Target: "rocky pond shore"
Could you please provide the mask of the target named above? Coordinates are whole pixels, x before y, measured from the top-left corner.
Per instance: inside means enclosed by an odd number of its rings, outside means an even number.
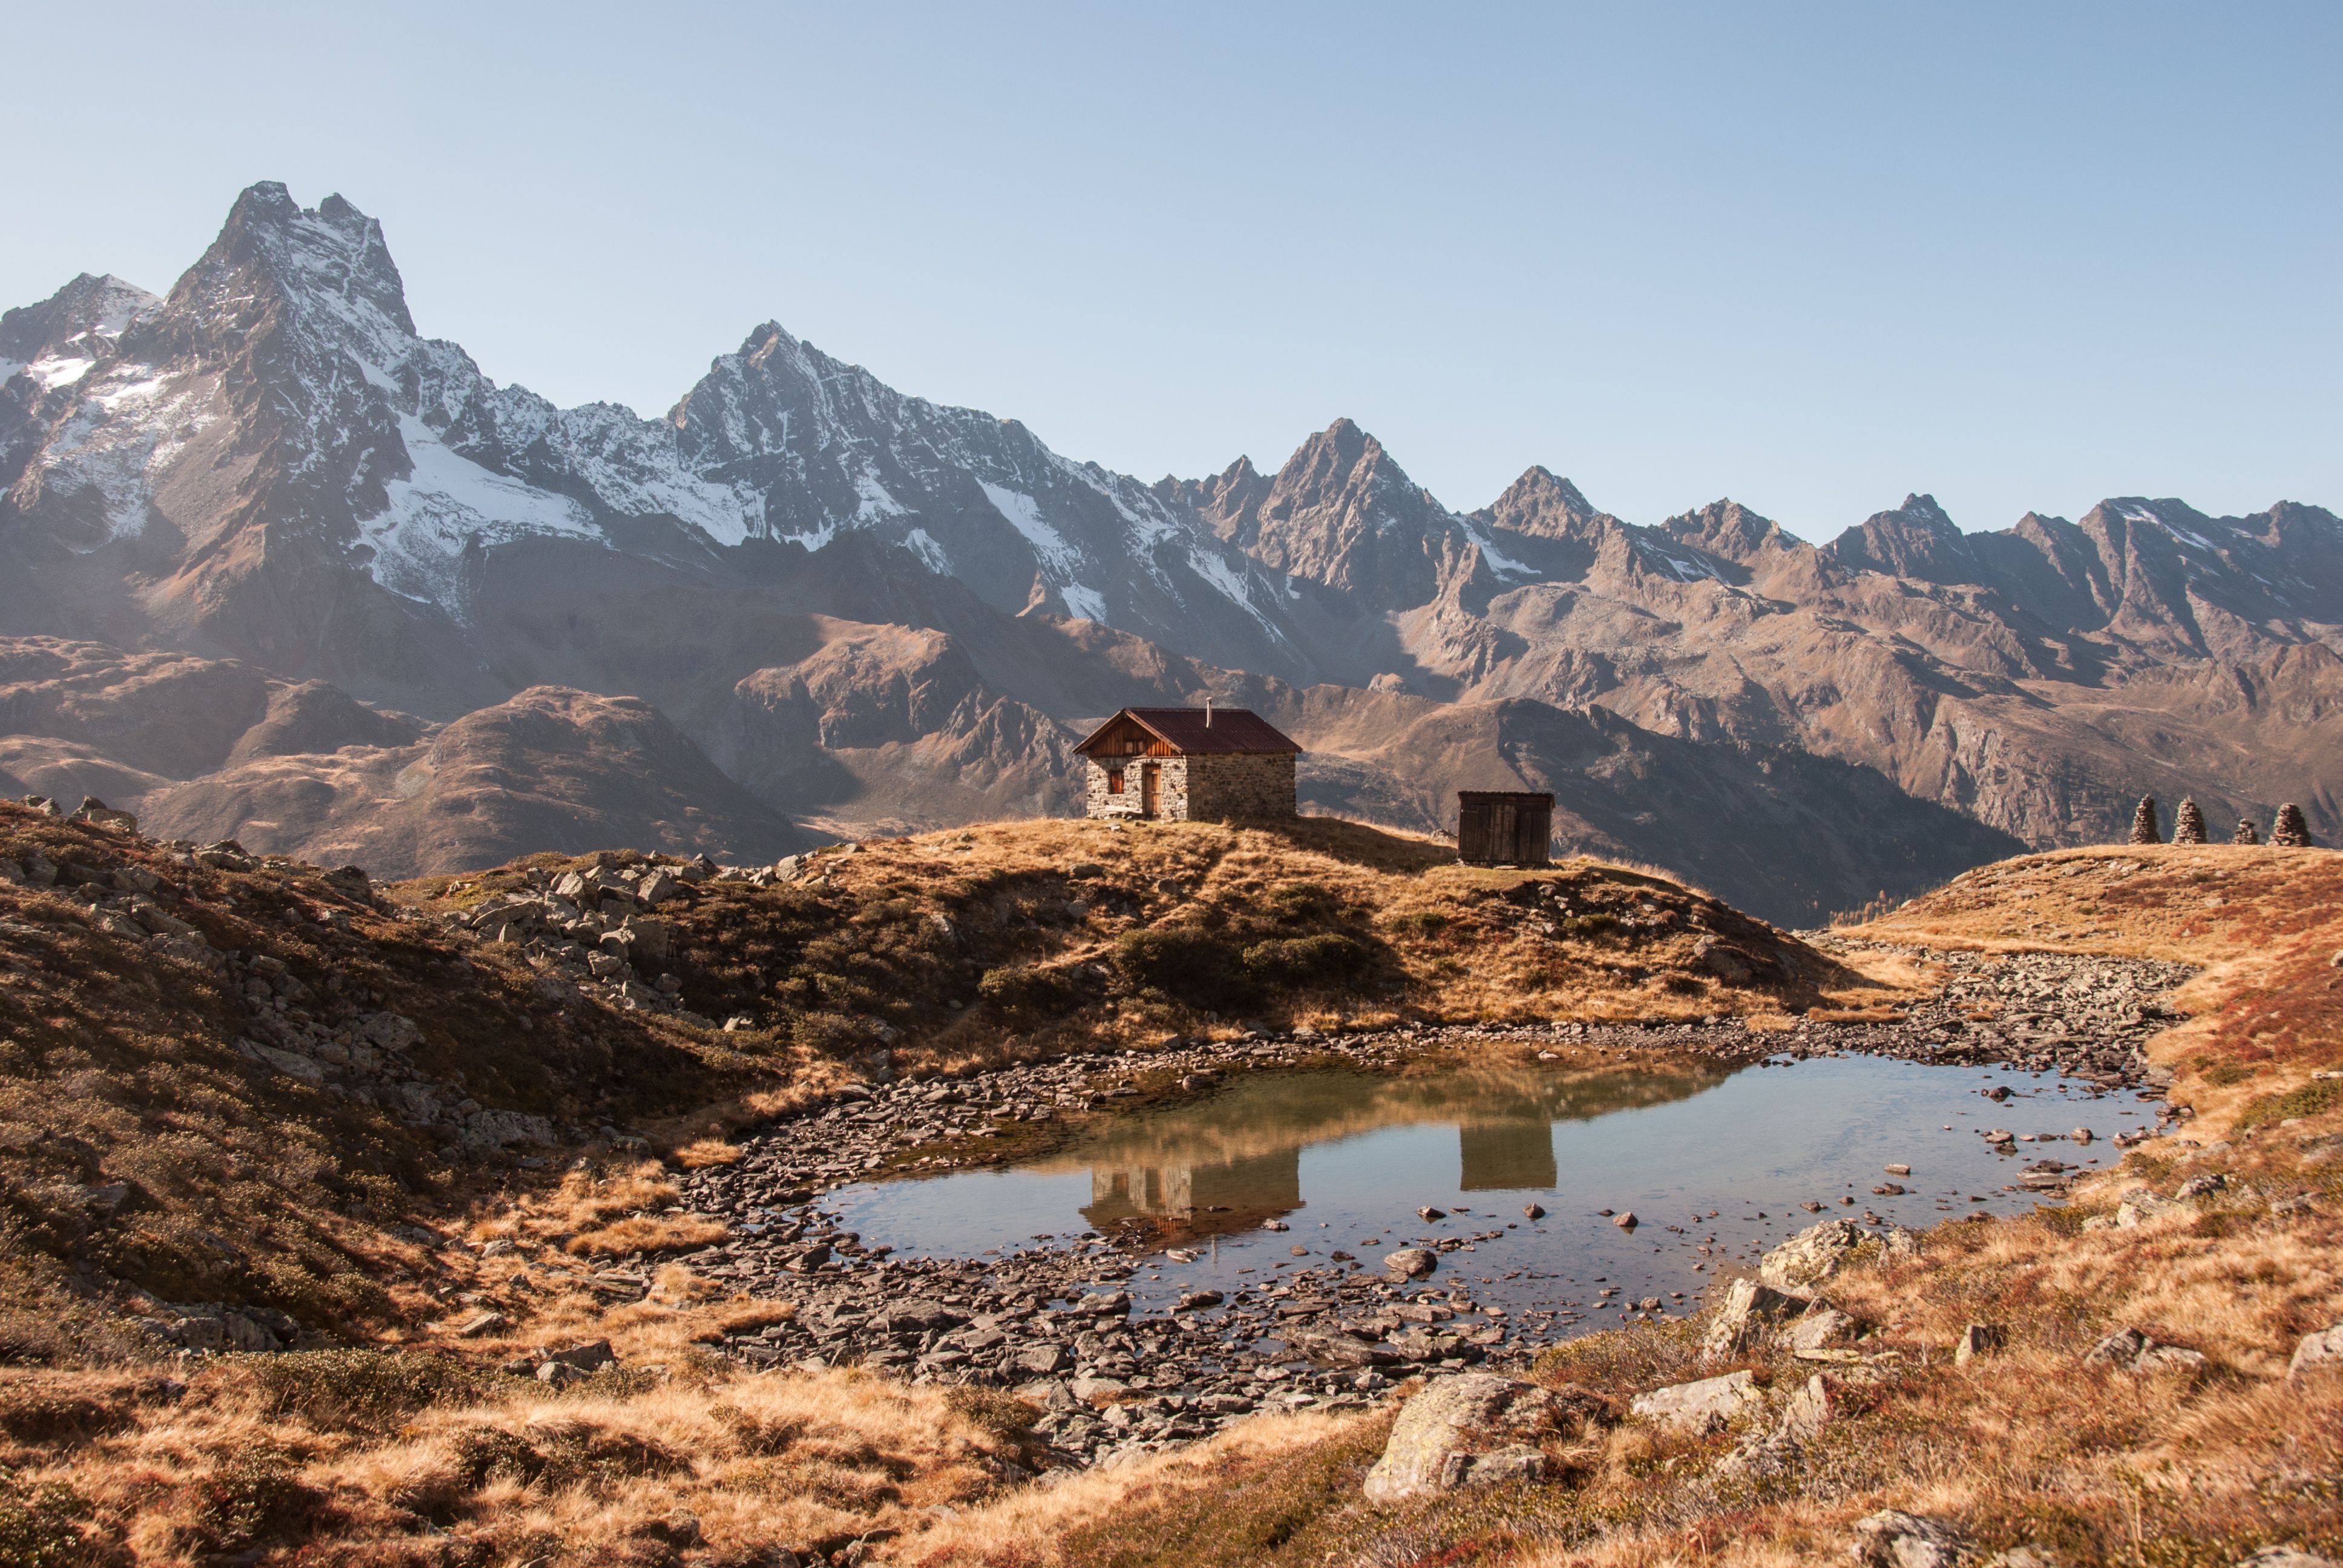
[[[1234,1290],[1182,1292],[1167,1310],[1147,1311],[1130,1287],[1139,1271],[1193,1257],[1181,1243],[1240,1225],[1284,1229],[1279,1217],[1215,1214],[1135,1222],[1109,1235],[1037,1238],[1033,1246],[974,1258],[899,1257],[844,1229],[822,1196],[850,1183],[1001,1162],[1059,1144],[1080,1118],[1209,1094],[1233,1074],[1272,1068],[1386,1072],[1453,1050],[1502,1051],[1562,1068],[1697,1059],[1731,1067],[1855,1052],[1948,1066],[1994,1065],[2087,1081],[2103,1095],[2156,1085],[2140,1044],[2176,1017],[2159,999],[2193,971],[2170,963],[2067,955],[1930,954],[1947,972],[1936,994],[1898,1010],[1755,1030],[1736,1019],[1668,1025],[1402,1026],[1375,1031],[1273,1034],[1059,1059],[984,1072],[853,1084],[746,1137],[741,1160],[683,1177],[683,1204],[729,1227],[725,1241],[673,1256],[706,1278],[796,1307],[787,1321],[727,1338],[726,1353],[752,1366],[861,1366],[917,1381],[1007,1387],[1047,1407],[1039,1431],[1069,1464],[1095,1463],[1200,1437],[1255,1409],[1364,1406],[1412,1373],[1523,1364],[1609,1307],[1648,1320],[1682,1319],[1700,1305],[1677,1295],[1614,1301],[1612,1290],[1514,1309],[1480,1299],[1446,1262],[1544,1214],[1535,1204],[1514,1215],[1420,1213],[1439,1234],[1378,1257],[1293,1246],[1294,1268]],[[2015,1161],[2020,1141],[2036,1146],[2018,1186],[2055,1196],[2076,1169],[2039,1149],[2060,1138],[2092,1141],[2091,1130],[1981,1129],[1989,1145]],[[1835,1221],[1846,1246],[1896,1231],[1868,1213]],[[613,1290],[649,1277],[617,1269],[603,1277]]]

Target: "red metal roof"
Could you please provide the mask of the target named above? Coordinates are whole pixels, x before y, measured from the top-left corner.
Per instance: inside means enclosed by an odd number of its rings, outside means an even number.
[[[1215,707],[1210,710],[1201,708],[1125,708],[1111,718],[1074,749],[1086,754],[1120,720],[1127,717],[1183,755],[1301,753],[1303,749],[1271,724],[1248,709]]]

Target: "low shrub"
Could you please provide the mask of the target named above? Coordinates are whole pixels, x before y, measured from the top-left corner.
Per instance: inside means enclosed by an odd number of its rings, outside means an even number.
[[[1161,991],[1188,1004],[1212,1008],[1239,1005],[1252,995],[1252,983],[1240,950],[1224,939],[1193,928],[1175,927],[1126,932],[1116,943],[1114,961],[1119,971],[1135,986]]]
[[[1352,979],[1366,967],[1369,953],[1355,939],[1337,933],[1321,933],[1311,936],[1262,941],[1243,950],[1243,964],[1248,974],[1261,983],[1290,987],[1331,984]]]
[[[978,983],[978,996],[985,1005],[1004,1013],[1020,1017],[1049,1016],[1071,1009],[1078,1000],[1076,988],[1065,971],[1028,965],[1016,965],[985,970]]]
[[[2283,1093],[2261,1097],[2248,1103],[2239,1115],[2235,1130],[2241,1131],[2252,1126],[2318,1114],[2333,1109],[2343,1101],[2343,1080],[2319,1080]]]
[[[391,1430],[417,1411],[429,1406],[464,1403],[484,1396],[486,1375],[448,1358],[427,1354],[400,1354],[367,1348],[291,1352],[248,1359],[239,1362],[263,1393],[272,1414],[297,1416],[322,1429]]]
[[[88,1514],[88,1505],[68,1487],[55,1483],[36,1484],[19,1483],[9,1469],[0,1466],[0,1562],[20,1568],[71,1568],[88,1561],[77,1521]]]

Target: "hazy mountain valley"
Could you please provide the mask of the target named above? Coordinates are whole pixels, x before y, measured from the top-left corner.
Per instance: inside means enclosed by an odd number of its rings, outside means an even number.
[[[1304,808],[1418,829],[1447,826],[1456,788],[1552,789],[1564,848],[1658,862],[1787,923],[1914,890],[2002,854],[2114,837],[2139,794],[2193,795],[2218,826],[2298,800],[2321,835],[2343,826],[2330,764],[2343,750],[2343,528],[2329,511],[2285,502],[2252,518],[2207,518],[2176,500],[2110,499],[2075,521],[2029,516],[2004,533],[1963,534],[1924,496],[1814,547],[1727,500],[1644,527],[1618,520],[1540,467],[1478,511],[1451,511],[1348,420],[1315,435],[1272,475],[1242,458],[1213,477],[1146,483],[1058,456],[1019,423],[905,396],[767,323],[658,419],[604,404],[566,410],[484,377],[459,347],[419,336],[379,226],[337,196],[305,211],[277,185],[243,195],[213,246],[163,297],[88,276],[0,322],[0,791],[104,799],[164,832],[405,874],[619,843],[756,861],[817,839],[1071,810],[1070,742],[1120,705],[1216,699],[1252,707],[1302,742]]]

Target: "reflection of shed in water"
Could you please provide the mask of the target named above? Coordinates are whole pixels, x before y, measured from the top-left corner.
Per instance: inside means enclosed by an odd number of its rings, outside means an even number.
[[[1082,1212],[1094,1230],[1141,1215],[1189,1220],[1197,1230],[1239,1229],[1264,1214],[1282,1214],[1302,1207],[1298,1146],[1266,1154],[1211,1164],[1155,1166],[1096,1165],[1091,1168],[1091,1201]],[[1225,1216],[1209,1213],[1214,1207],[1227,1210]]]
[[[1460,1167],[1459,1190],[1463,1191],[1528,1189],[1551,1190],[1558,1180],[1552,1121],[1542,1120],[1465,1121],[1459,1125]]]

